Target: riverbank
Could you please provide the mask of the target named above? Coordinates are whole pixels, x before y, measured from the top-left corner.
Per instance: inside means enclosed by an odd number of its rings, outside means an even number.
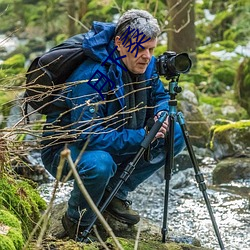
[[[249,203],[247,194],[250,190],[250,180],[233,182],[221,185],[212,185],[212,172],[215,166],[214,159],[206,157],[202,160],[201,167],[207,187],[207,191],[222,238],[224,244],[227,250],[247,250],[250,245],[249,231],[250,227],[249,223],[250,219],[250,214]],[[170,198],[168,207],[169,217],[168,226],[171,232],[183,239],[183,237],[195,237],[201,241],[202,246],[216,250],[220,250],[203,197],[197,186],[192,167],[178,172],[174,174],[170,182]],[[133,203],[133,208],[139,211],[141,217],[145,218],[151,221],[158,229],[159,235],[162,224],[162,220],[164,204],[164,198],[165,182],[162,178],[162,174],[158,172],[150,178],[134,192],[129,195]],[[64,184],[58,192],[55,201],[57,204],[67,200],[69,197],[72,186],[72,182]],[[42,184],[39,189],[41,194],[45,200],[49,201],[53,183]]]

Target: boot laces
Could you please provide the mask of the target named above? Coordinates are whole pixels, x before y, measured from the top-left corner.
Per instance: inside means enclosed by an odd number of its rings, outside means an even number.
[[[132,201],[130,200],[124,200],[123,203],[126,209],[127,209],[132,205]]]

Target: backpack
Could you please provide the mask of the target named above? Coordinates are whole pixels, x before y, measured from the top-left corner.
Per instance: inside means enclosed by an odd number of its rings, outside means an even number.
[[[85,36],[84,34],[80,34],[72,37],[65,41],[61,44],[51,49],[47,52],[41,56],[36,58],[31,64],[28,69],[26,73],[26,86],[24,95],[25,105],[25,113],[27,116],[28,105],[41,114],[48,114],[55,97],[59,97],[58,93],[64,84],[66,80],[71,74],[86,58],[82,44]]]

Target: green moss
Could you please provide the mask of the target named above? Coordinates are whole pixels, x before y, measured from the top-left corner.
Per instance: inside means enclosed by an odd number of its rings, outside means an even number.
[[[232,123],[220,126],[221,125],[215,126],[215,128],[214,133],[218,133],[227,131],[233,129],[241,130],[242,129],[249,128],[250,126],[250,121],[240,121],[238,122]]]
[[[178,243],[170,242],[166,243],[162,243],[161,241],[150,240],[146,241],[148,240],[140,241],[139,239],[138,249],[141,250],[153,250],[151,249],[158,250],[195,250],[204,249],[206,248],[197,247],[193,245]],[[118,239],[124,250],[133,250],[134,248],[135,242],[133,239],[129,239],[119,238]],[[113,246],[113,241],[110,237],[106,242],[111,243]]]
[[[3,71],[4,69],[8,69],[12,67],[19,68],[23,68],[25,63],[25,58],[23,54],[18,54],[14,55],[3,62],[2,67]]]
[[[40,197],[38,193],[31,185],[26,182],[22,180],[15,180],[7,176],[3,176],[5,177],[0,179],[0,206],[4,207],[13,213],[21,222],[23,232],[25,239],[33,229],[35,224],[40,218],[40,211],[45,209],[46,205],[45,201]]]
[[[12,240],[6,235],[1,235],[0,233],[0,249],[7,250],[16,250],[15,246]]]
[[[16,249],[21,249],[24,244],[23,236],[22,235],[22,231],[20,230],[21,231],[16,231],[16,229],[12,228],[11,228],[7,236],[11,239]]]
[[[19,220],[12,214],[9,211],[1,209],[0,212],[0,224],[10,227],[8,230],[8,233],[5,235],[0,235],[5,237],[0,237],[0,249],[21,249],[24,243],[23,237],[22,234],[21,224]]]
[[[245,131],[249,130],[250,126],[250,120],[242,120],[244,121],[233,122],[228,124],[222,125],[215,125],[211,127],[210,132],[210,142],[209,146],[212,151],[214,148],[213,141],[214,143],[215,137],[223,144],[225,143],[230,148],[227,150],[233,150],[234,145],[229,141],[230,137],[224,135],[227,135],[233,131],[235,135],[235,140],[236,138],[238,142],[246,143],[250,141],[250,133],[245,133]]]
[[[6,210],[1,209],[0,212],[0,221],[4,224],[11,227],[15,228],[19,230],[21,230],[21,225],[20,221],[15,217],[17,216],[15,216]]]
[[[218,97],[214,97],[207,95],[201,95],[199,98],[200,104],[204,103],[212,105],[212,106],[221,108],[223,103],[224,103],[224,101],[223,97],[219,96]]]
[[[234,82],[235,74],[235,70],[231,69],[227,67],[223,67],[219,68],[214,71],[214,76],[213,74],[214,79],[216,79],[222,83],[223,83],[229,86],[232,86]]]

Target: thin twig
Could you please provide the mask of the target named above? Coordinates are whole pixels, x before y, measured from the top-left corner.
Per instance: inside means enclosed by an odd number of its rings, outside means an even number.
[[[140,234],[141,230],[142,221],[140,219],[139,223],[136,237],[135,241],[134,250],[137,250],[138,249],[139,241]]]
[[[108,246],[107,246],[100,236],[96,227],[96,225],[94,225],[93,228],[95,234],[97,238],[101,244],[104,248],[104,249],[109,250]]]

